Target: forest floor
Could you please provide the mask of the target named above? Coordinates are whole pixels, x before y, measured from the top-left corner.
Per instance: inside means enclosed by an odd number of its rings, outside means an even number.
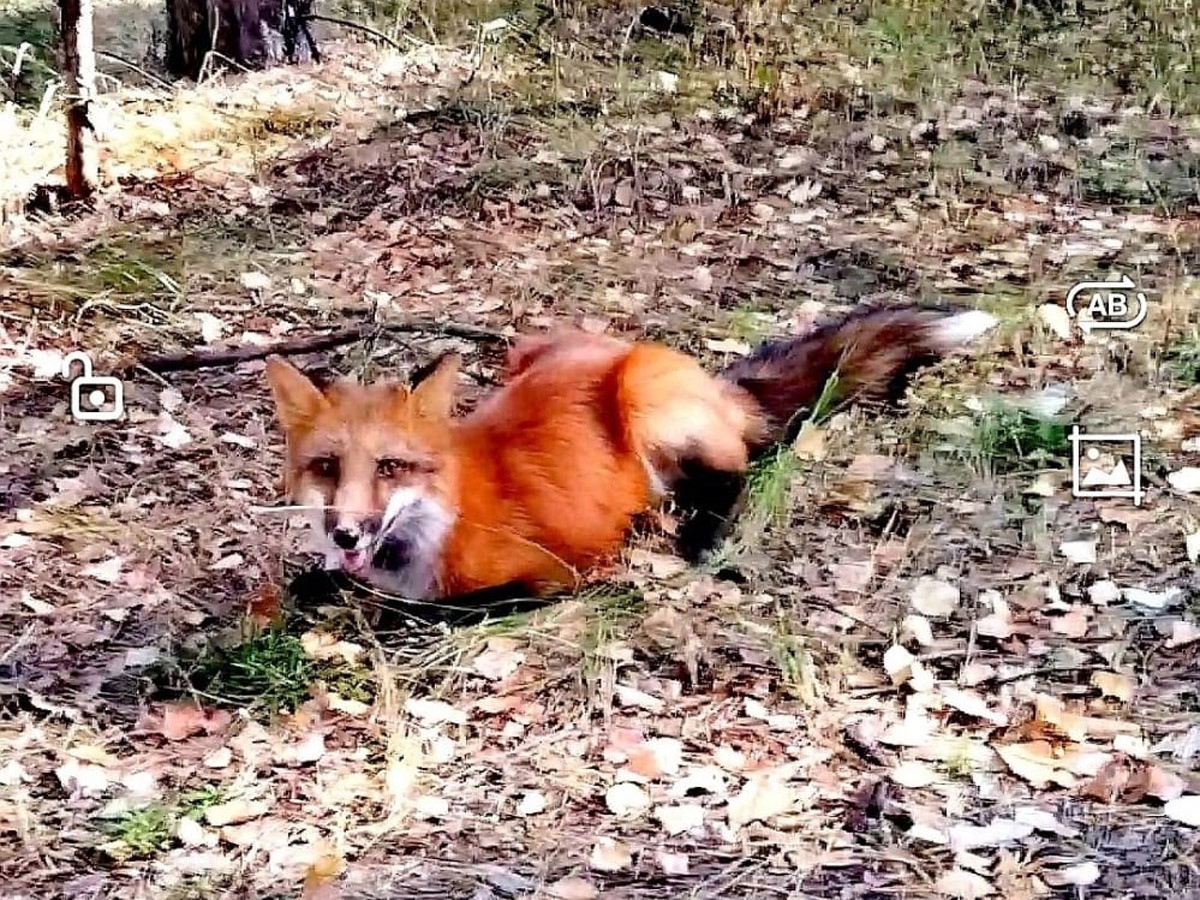
[[[322,898],[1200,897],[1200,580],[1200,324],[1200,23],[1155,0],[1008,11],[984,3],[872,2],[706,7],[672,35],[645,26],[631,4],[419,3],[396,21],[402,51],[319,31],[327,61],[166,90],[130,82],[103,95],[106,188],[90,209],[7,216],[0,233],[0,877],[10,898]],[[927,370],[898,410],[849,410],[817,423],[757,470],[742,527],[710,566],[687,568],[659,535],[638,537],[620,571],[581,594],[534,609],[448,622],[444,611],[356,592],[332,597],[297,587],[309,536],[281,500],[282,446],[259,358],[185,371],[161,355],[254,347],[362,328],[365,338],[292,358],[311,371],[397,375],[451,347],[466,354],[465,407],[481,394],[511,335],[561,322],[671,342],[717,367],[764,338],[792,333],[860,304],[909,301],[988,309],[1002,322],[977,353]],[[45,86],[30,68],[6,74],[5,185],[20,194],[55,174],[62,126],[36,109]],[[1071,426],[1088,435],[1138,435],[1143,497],[1073,497]],[[1146,297],[1146,318],[1132,330],[1085,330],[1064,307],[1073,284],[1127,276]],[[124,384],[123,419],[74,421],[61,365],[77,349]],[[1108,439],[1084,468],[1134,467],[1129,442]],[[135,21],[124,7],[100,3],[98,34]]]

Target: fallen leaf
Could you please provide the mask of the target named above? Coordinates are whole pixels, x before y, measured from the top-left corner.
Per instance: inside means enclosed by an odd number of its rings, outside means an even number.
[[[1045,869],[1044,876],[1048,884],[1055,886],[1084,886],[1092,884],[1100,878],[1102,873],[1097,864],[1089,861],[1056,870]]]
[[[793,450],[800,459],[816,461],[823,460],[826,456],[826,430],[809,422],[805,422],[793,443]]]
[[[599,896],[599,890],[585,879],[575,876],[568,876],[550,884],[545,889],[548,897],[554,900],[596,900]]]
[[[679,740],[672,738],[656,738],[644,742],[628,750],[628,768],[637,774],[652,779],[667,775],[673,775],[678,772],[682,762],[682,745]]]
[[[916,760],[905,760],[894,767],[891,772],[890,777],[893,782],[903,787],[911,789],[920,789],[941,781],[941,777],[934,769]]]
[[[463,724],[468,720],[466,714],[447,703],[442,701],[417,698],[408,698],[404,705],[405,711],[422,722],[426,727],[444,723]]]
[[[933,644],[934,640],[931,623],[923,616],[909,614],[903,621],[901,627],[901,638],[910,637],[922,646],[929,646]]]
[[[1200,491],[1200,468],[1194,467],[1185,467],[1167,475],[1167,482],[1176,490],[1187,493],[1194,493]]]
[[[615,872],[628,867],[632,864],[632,853],[628,846],[612,838],[601,838],[593,847],[588,864],[593,870],[608,872]]]
[[[715,353],[729,353],[741,356],[746,356],[750,354],[751,348],[749,344],[739,341],[731,339],[719,339],[721,340],[708,339],[705,344],[709,350]]]
[[[232,750],[228,747],[223,746],[213,751],[205,756],[201,762],[208,768],[219,769],[227,767],[232,761]]]
[[[320,842],[316,848],[317,857],[306,869],[300,900],[335,900],[337,894],[330,889],[345,867],[345,862],[341,854],[326,842]]]
[[[938,878],[934,888],[938,893],[961,900],[974,900],[996,893],[995,889],[989,881],[980,875],[961,868],[956,868],[945,873]]]
[[[254,847],[259,850],[270,851],[279,850],[289,846],[289,823],[278,817],[263,817],[241,823],[227,825],[219,829],[220,839],[241,848]]]
[[[1054,783],[1066,788],[1074,787],[1076,781],[1073,775],[1060,767],[1052,746],[1049,742],[1040,740],[1022,743],[995,745],[994,749],[1013,773],[1029,782],[1033,787],[1042,788]]]
[[[547,801],[545,795],[540,791],[532,790],[524,793],[516,808],[517,815],[524,817],[538,814],[544,811],[547,806]]]
[[[93,796],[103,793],[109,787],[111,780],[108,771],[102,766],[92,763],[81,762],[77,759],[72,757],[55,769],[55,774],[63,788],[72,795]]]
[[[113,584],[119,580],[123,559],[119,556],[113,556],[101,562],[94,563],[83,568],[79,574],[93,578],[106,583]]]
[[[631,782],[621,782],[611,786],[606,793],[605,798],[606,805],[611,812],[620,817],[635,816],[647,810],[651,804],[650,797],[642,787]]]
[[[199,321],[202,340],[206,343],[211,343],[218,340],[222,334],[223,328],[221,321],[211,314],[206,312],[194,312],[193,317]]]
[[[429,795],[423,795],[416,797],[413,806],[414,812],[419,819],[428,820],[446,819],[450,816],[450,805],[448,800],[442,797]]]
[[[663,700],[631,686],[623,684],[616,684],[613,689],[614,696],[622,706],[630,706],[640,708],[656,714],[660,713],[666,708]]]
[[[27,591],[22,591],[21,600],[23,605],[29,608],[35,615],[42,616],[51,615],[56,611],[56,607],[52,604],[35,598]]]
[[[1074,639],[1083,638],[1087,633],[1090,625],[1091,611],[1086,607],[1079,604],[1074,604],[1069,611],[1062,615],[1051,618],[1050,623],[1052,632]]]
[[[999,816],[983,827],[965,823],[954,824],[948,831],[951,847],[954,851],[971,850],[981,847],[994,847],[1025,839],[1033,833],[1034,829],[1032,825]]]
[[[254,801],[238,798],[227,802],[207,807],[204,811],[205,820],[212,826],[217,827],[240,824],[265,815],[270,809],[270,804],[264,801]]]
[[[1090,564],[1095,563],[1097,558],[1095,542],[1091,540],[1065,541],[1060,546],[1060,552],[1071,562],[1077,564]]]
[[[169,412],[173,412],[183,406],[185,402],[184,396],[178,389],[169,387],[159,392],[158,398],[161,408]]]
[[[306,764],[315,762],[322,758],[326,751],[324,734],[317,732],[312,732],[295,743],[282,746],[275,752],[275,761],[281,765],[296,764]]]
[[[668,835],[675,836],[703,826],[705,819],[704,807],[697,804],[678,804],[680,805],[663,806],[655,807],[654,816],[662,825]]]
[[[0,785],[7,786],[15,786],[23,782],[32,780],[30,775],[17,759],[9,759],[9,761],[0,767]]]
[[[253,291],[262,291],[268,289],[271,284],[271,278],[264,273],[256,271],[248,271],[241,274],[240,280],[243,287],[248,290]]]
[[[668,876],[686,876],[689,872],[689,856],[684,853],[674,853],[661,849],[656,852],[656,857],[664,874]]]
[[[1078,829],[1061,823],[1053,814],[1046,810],[1033,807],[1019,807],[1013,810],[1013,816],[1016,820],[1030,825],[1036,830],[1055,834],[1065,837],[1076,837],[1079,833]]]
[[[1070,340],[1072,332],[1072,321],[1068,311],[1063,307],[1049,302],[1038,307],[1038,315],[1042,322],[1059,338],[1063,340]]]
[[[169,412],[164,411],[159,414],[157,439],[165,446],[171,449],[178,449],[192,442],[192,438],[186,427],[174,419]]]
[[[911,597],[912,606],[920,614],[932,617],[947,616],[953,613],[958,607],[960,599],[960,592],[957,586],[930,576],[923,576],[918,580]]]
[[[961,712],[984,720],[998,726],[1008,725],[1008,717],[1002,713],[991,710],[982,696],[970,691],[947,687],[942,690],[941,695],[944,702],[948,705]]]
[[[883,663],[887,673],[896,686],[907,684],[914,692],[923,693],[931,691],[935,684],[932,672],[900,645],[895,645],[885,653]]]
[[[866,592],[875,573],[874,563],[868,560],[862,561],[834,564],[831,569],[837,590],[855,593],[862,593]]]
[[[735,773],[743,770],[747,764],[745,754],[726,744],[720,744],[713,752],[713,760],[719,767],[727,772]]]
[[[1167,647],[1174,648],[1193,643],[1200,639],[1200,627],[1190,622],[1182,620],[1177,620],[1172,623],[1172,632],[1170,637],[1166,642]]]
[[[884,669],[895,685],[899,686],[908,680],[912,664],[915,662],[915,657],[905,648],[897,644],[890,647],[885,653],[882,660]]]
[[[1168,772],[1153,764],[1147,764],[1146,775],[1146,793],[1164,802],[1168,802],[1182,796],[1187,786],[1185,781],[1181,776]]]
[[[1008,605],[1004,604],[1002,608],[990,614],[979,619],[976,624],[976,630],[979,635],[993,638],[997,640],[1005,640],[1010,637],[1013,631],[1013,625]]]
[[[190,701],[164,704],[157,712],[150,711],[139,724],[139,728],[159,734],[171,741],[180,741],[199,733],[215,734],[224,732],[232,722],[232,716],[228,711],[217,709],[206,709],[198,704]]]
[[[211,571],[218,571],[232,569],[236,568],[244,563],[244,557],[239,553],[232,553],[220,559],[209,567]]]
[[[1200,560],[1200,532],[1194,532],[1185,535],[1185,549],[1188,560],[1194,563]]]
[[[489,640],[487,648],[474,659],[472,666],[477,673],[491,681],[501,681],[513,674],[525,660],[525,655],[515,649],[515,641],[504,638],[493,638]]]
[[[300,640],[306,654],[316,660],[337,660],[355,666],[366,650],[362,645],[340,639],[337,635],[321,630],[310,630],[302,634]],[[421,704],[427,701],[416,700],[419,709],[426,709]]]
[[[730,799],[728,806],[728,818],[730,826],[735,830],[754,821],[766,822],[771,818],[791,812],[797,799],[795,791],[791,786],[781,781],[770,773],[754,775],[748,780],[737,795]]]
[[[1035,724],[1039,722],[1047,724],[1073,741],[1082,741],[1088,737],[1109,739],[1118,734],[1136,735],[1141,732],[1136,724],[1105,718],[1082,715],[1071,711],[1061,699],[1044,693],[1039,693],[1035,695],[1036,707],[1036,717]]]
[[[1178,797],[1166,803],[1163,808],[1164,814],[1171,819],[1192,827],[1200,828],[1200,794],[1191,794]]]
[[[1053,497],[1057,492],[1062,479],[1060,475],[1053,473],[1042,473],[1035,478],[1034,481],[1022,492],[1028,495],[1047,497]]]
[[[205,846],[215,843],[213,836],[194,818],[187,816],[183,816],[178,821],[176,827],[176,835],[184,846],[194,847]]]
[[[1158,610],[1164,609],[1178,597],[1182,596],[1183,591],[1175,586],[1164,591],[1157,592],[1136,588],[1124,588],[1121,593],[1124,599],[1128,601],[1147,608]]]
[[[1127,703],[1132,700],[1134,689],[1134,680],[1131,676],[1112,672],[1099,671],[1092,674],[1091,683],[1100,689],[1102,697],[1111,697],[1121,702]]]

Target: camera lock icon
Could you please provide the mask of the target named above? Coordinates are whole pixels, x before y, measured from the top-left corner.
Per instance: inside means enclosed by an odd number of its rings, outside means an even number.
[[[76,351],[66,355],[63,360],[63,377],[70,381],[70,412],[74,419],[81,422],[102,421],[114,421],[120,419],[124,412],[124,388],[122,382],[113,376],[94,376],[91,358],[83,352]],[[72,363],[80,363],[81,376],[71,381]],[[83,404],[86,397],[87,407]]]

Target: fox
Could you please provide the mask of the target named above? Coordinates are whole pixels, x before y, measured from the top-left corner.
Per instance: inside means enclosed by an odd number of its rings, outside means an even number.
[[[330,569],[337,569],[377,590],[417,601],[446,600],[508,590],[535,597],[578,588],[590,574],[616,563],[636,521],[672,501],[687,512],[676,536],[680,553],[694,563],[716,547],[730,526],[752,462],[797,434],[804,415],[824,396],[832,410],[867,401],[896,404],[916,371],[968,347],[997,324],[994,317],[980,310],[950,311],[912,307],[863,309],[802,335],[771,340],[713,374],[691,355],[662,344],[566,327],[516,338],[509,349],[498,385],[464,415],[454,414],[462,355],[446,353],[408,383],[390,377],[367,384],[345,377],[320,386],[279,354],[268,357],[264,369],[285,443],[283,487],[293,505],[310,511]]]

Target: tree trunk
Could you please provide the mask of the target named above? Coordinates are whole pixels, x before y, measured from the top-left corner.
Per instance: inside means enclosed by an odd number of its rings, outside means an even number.
[[[75,199],[85,198],[94,191],[99,179],[99,154],[97,137],[90,117],[91,105],[94,99],[96,67],[93,40],[93,19],[92,0],[60,0],[62,64],[62,73],[70,105],[67,111],[67,137],[66,178],[68,194]]]
[[[281,64],[287,60],[289,39],[285,34],[284,0],[166,0],[168,17],[167,68],[177,76],[196,79],[232,63],[248,69],[260,69]],[[290,30],[295,49],[295,59],[307,61],[312,58],[307,41],[294,29]],[[294,6],[305,14],[311,4],[311,0],[294,0]]]

